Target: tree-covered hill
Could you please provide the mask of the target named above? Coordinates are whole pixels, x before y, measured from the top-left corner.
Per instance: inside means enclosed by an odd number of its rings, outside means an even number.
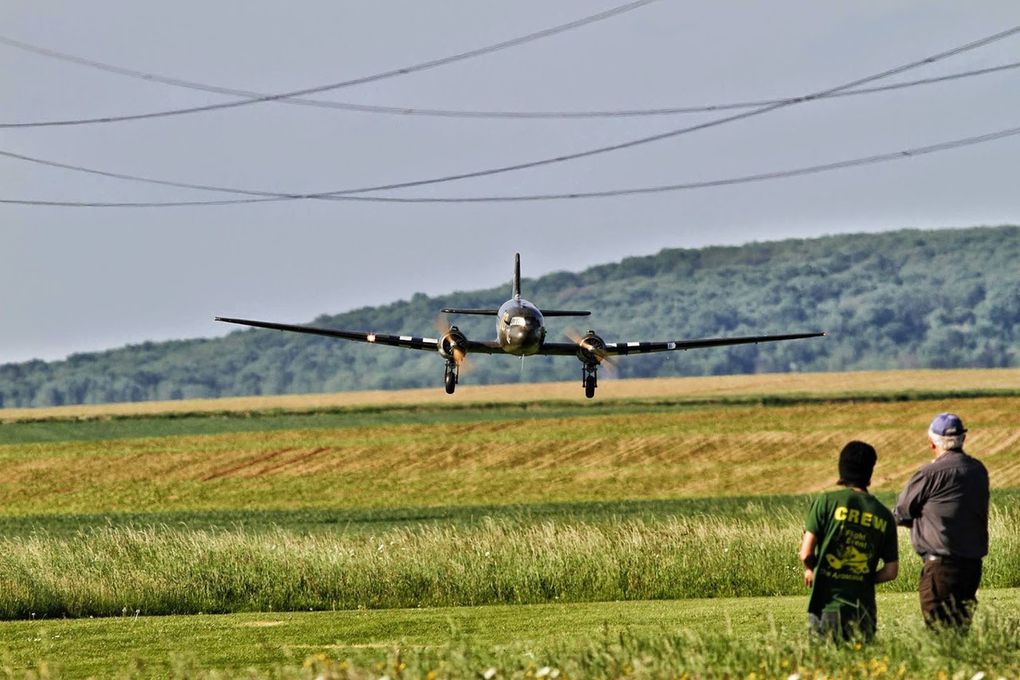
[[[590,319],[547,319],[551,341],[579,321],[610,341],[653,340],[827,330],[827,338],[620,358],[619,377],[906,368],[1016,367],[1020,359],[1020,226],[929,231],[909,230],[694,249],[669,249],[652,256],[629,258],[576,273],[560,272],[522,282],[524,296],[541,307],[592,309]],[[266,330],[242,330],[221,338],[140,344],[98,353],[76,354],[63,361],[0,365],[0,407],[9,407],[430,386],[442,389],[443,360],[435,354]],[[432,297],[417,293],[409,300],[315,319],[313,324],[387,333],[434,335],[437,311],[444,306],[496,307],[510,295],[510,282],[497,288]],[[580,379],[580,362],[568,357],[532,357],[524,362],[509,356],[478,356],[462,384]],[[472,338],[493,339],[492,317],[459,317],[455,322]]]

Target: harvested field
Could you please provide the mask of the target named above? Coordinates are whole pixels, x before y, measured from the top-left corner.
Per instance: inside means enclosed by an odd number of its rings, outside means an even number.
[[[960,413],[972,431],[967,446],[988,465],[995,488],[1020,487],[1020,429],[1016,424],[1020,397],[987,397],[960,400],[812,403],[789,406],[706,405],[663,408],[621,416],[608,412],[567,418],[488,419],[486,410],[475,411],[472,422],[349,427],[0,446],[0,506],[5,514],[166,511],[191,509],[424,506],[716,496],[813,493],[832,484],[836,451],[850,438],[874,443],[880,454],[874,489],[894,491],[929,457],[924,431],[933,414],[950,408]]]

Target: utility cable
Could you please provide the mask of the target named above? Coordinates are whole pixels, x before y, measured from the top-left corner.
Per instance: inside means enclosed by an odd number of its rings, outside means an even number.
[[[846,90],[987,45],[1020,32],[1020,25],[1012,28],[940,53],[838,86],[779,103],[773,104],[691,126],[615,144],[564,155],[499,167],[433,178],[316,193],[281,193],[202,184],[179,182],[111,172],[34,158],[0,150],[0,156],[91,174],[132,181],[168,186],[253,196],[272,197],[280,199],[329,199],[333,197],[441,183],[470,178],[493,175],[588,157],[658,141],[764,114],[781,108],[815,100],[823,96]]]
[[[253,104],[276,101],[364,84],[423,71],[521,45],[600,21],[650,4],[657,0],[637,0],[563,24],[497,43],[452,55],[344,81],[281,93],[260,95],[222,88],[144,73],[130,69],[121,68],[40,48],[8,38],[1,38],[0,42],[11,46],[109,71],[169,84],[220,93],[243,96],[243,99],[199,106],[129,115],[93,119],[87,122],[104,123],[165,117],[247,106]]]
[[[769,113],[776,110],[814,100],[842,91],[847,90],[951,57],[992,43],[1020,33],[1020,25],[1009,29],[943,52],[869,76],[790,100],[772,104],[690,126],[614,144],[572,153],[498,167],[425,179],[331,191],[324,195],[354,194],[406,188],[499,174],[575,160],[621,150],[680,136],[686,134],[715,127]]]
[[[280,103],[363,113],[408,116],[478,119],[512,119],[525,120],[645,117],[702,113],[751,108],[796,101],[797,97],[780,98],[713,104],[636,109],[572,111],[533,111],[467,110],[375,105],[296,97],[273,100]],[[196,90],[249,98],[257,98],[270,96],[259,92],[227,88],[153,74],[101,63],[0,36],[0,43],[39,54],[147,81]],[[820,98],[855,96],[903,89],[1007,71],[1020,67],[1020,61],[1000,65],[892,84],[837,92]],[[55,120],[0,123],[1,129],[71,126],[118,122],[134,118],[130,115]]]
[[[406,198],[384,197],[390,202],[438,203],[520,202],[571,199],[616,197],[630,195],[661,193],[742,184],[814,174],[851,167],[874,164],[929,154],[992,141],[1013,136],[1020,135],[1020,126],[981,135],[942,142],[936,144],[869,156],[798,168],[712,180],[664,185],[600,191],[496,196]],[[358,196],[359,199],[385,198]],[[336,198],[354,198],[344,196]]]
[[[498,196],[442,197],[405,198],[384,196],[322,196],[291,194],[279,194],[256,198],[200,201],[134,202],[90,202],[0,199],[0,204],[28,205],[33,206],[135,208],[162,207],[203,206],[268,202],[317,197],[327,200],[384,203],[472,203],[540,201],[615,197],[630,195],[661,193],[735,185],[801,176],[915,157],[993,141],[1013,136],[1020,135],[1020,126],[989,133],[886,153],[785,170],[703,181],[600,191]],[[12,156],[4,151],[0,155]],[[23,160],[38,160],[19,157]]]

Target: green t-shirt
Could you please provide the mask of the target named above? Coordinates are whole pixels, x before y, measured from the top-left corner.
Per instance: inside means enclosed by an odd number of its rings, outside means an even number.
[[[896,526],[891,512],[871,494],[844,487],[838,490],[825,492],[816,498],[806,517],[806,529],[816,536],[816,569],[808,611],[819,616],[823,612],[862,608],[875,620],[875,590],[873,577],[880,560],[885,563],[898,561],[898,548]]]

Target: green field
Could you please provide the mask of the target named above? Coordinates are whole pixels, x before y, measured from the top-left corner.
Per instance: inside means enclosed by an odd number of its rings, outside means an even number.
[[[953,390],[842,391],[816,375],[817,390],[740,395],[639,396],[598,401],[476,401],[452,406],[435,403],[356,404],[299,410],[276,407],[88,416],[48,413],[0,423],[0,620],[0,677],[53,672],[64,678],[110,674],[193,677],[220,669],[230,678],[246,667],[266,677],[478,676],[491,666],[500,677],[535,677],[544,665],[573,677],[783,677],[824,672],[859,677],[933,677],[939,671],[1019,678],[1020,574],[1020,385],[1013,387],[1005,383],[956,384]],[[969,427],[968,449],[986,463],[993,483],[992,546],[982,587],[982,620],[967,639],[950,644],[921,630],[914,589],[920,564],[901,531],[902,577],[880,589],[880,639],[862,650],[811,645],[802,632],[806,602],[795,554],[809,498],[835,481],[835,455],[847,439],[865,439],[880,451],[873,488],[886,503],[928,455],[923,433],[934,412],[959,412]]]
[[[873,645],[812,645],[804,631],[806,597],[708,599],[323,612],[273,612],[223,615],[136,617],[130,612],[115,618],[18,621],[1,624],[5,650],[0,655],[0,675],[17,678],[41,669],[57,677],[293,677],[297,678],[426,677],[479,677],[491,667],[499,678],[534,678],[542,667],[559,670],[564,677],[727,677],[786,678],[798,671],[803,678],[830,677],[863,678],[909,678],[972,677],[981,670],[989,677],[1017,678],[1020,589],[983,591],[980,618],[968,638],[931,636],[920,623],[914,594],[879,594],[879,634]]]

